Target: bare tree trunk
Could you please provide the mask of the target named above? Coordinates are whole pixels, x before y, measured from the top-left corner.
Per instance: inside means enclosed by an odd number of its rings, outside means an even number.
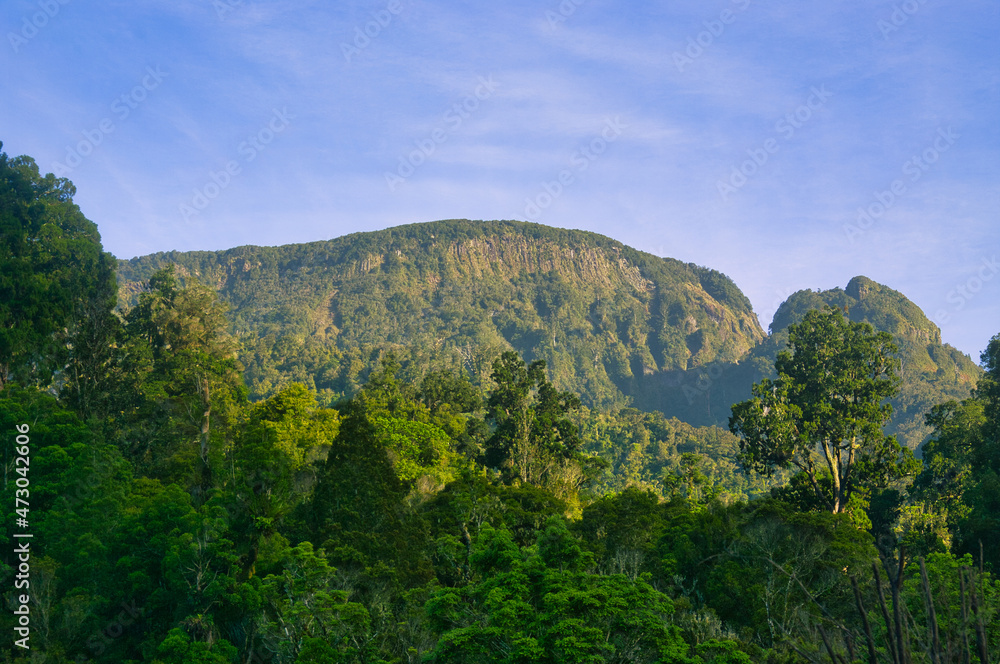
[[[818,625],[821,638],[823,643],[827,650],[831,660],[832,664],[842,664],[842,660],[837,656],[831,646],[824,629],[823,629],[822,625]]]
[[[889,580],[893,603],[893,613],[896,641],[896,648],[899,664],[910,664],[911,660],[909,653],[905,622],[902,613],[902,602],[900,594],[905,558],[905,547],[900,546],[897,566],[894,580],[891,574]]]
[[[203,462],[202,470],[201,487],[203,495],[212,484],[212,476],[211,467],[209,461],[210,439],[211,406],[210,395],[210,385],[208,379],[199,378],[204,408],[205,409],[202,417],[200,437],[199,441],[200,445],[200,456]]]
[[[831,449],[831,445],[824,441],[822,447],[831,476],[833,488],[833,500],[832,513],[837,514],[843,512],[846,506],[842,504],[842,492],[840,471],[841,465],[838,451]]]
[[[199,379],[202,395],[203,402],[205,409],[202,418],[200,441],[200,455],[204,463],[208,464],[209,439],[210,435],[210,417],[211,413],[210,388],[208,380]]]
[[[925,560],[922,556],[919,560],[922,583],[925,595],[925,599],[928,625],[928,632],[931,639],[931,660],[932,664],[941,664],[940,644],[938,627],[932,594],[926,569]]]
[[[968,608],[966,599],[965,568],[960,568],[959,572],[960,580],[960,595],[962,618],[962,641],[963,645],[962,660],[962,664],[969,664],[970,660],[970,651],[968,637]]]
[[[873,562],[872,567],[881,611],[886,628],[886,640],[893,664],[901,664],[901,659],[896,650],[893,624],[890,618],[883,593],[880,576],[877,563]]]
[[[987,641],[982,616],[979,610],[979,604],[975,584],[974,582],[969,585],[972,612],[973,614],[977,640],[977,648],[981,664],[989,664],[989,654],[987,648]]]
[[[863,622],[863,626],[867,642],[869,657],[869,664],[878,664],[877,659],[875,643],[871,628],[862,599],[856,577],[852,575],[851,581],[856,601],[856,605]]]

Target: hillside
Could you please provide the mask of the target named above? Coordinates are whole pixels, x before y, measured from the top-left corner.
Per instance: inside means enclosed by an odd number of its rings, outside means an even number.
[[[387,348],[395,351],[412,377],[435,366],[463,367],[477,381],[488,375],[491,361],[503,350],[514,349],[527,359],[546,359],[555,385],[581,394],[586,404],[604,409],[625,405],[646,376],[736,361],[765,338],[748,300],[730,279],[716,271],[637,251],[601,235],[512,221],[477,222],[453,220],[410,225],[306,244],[277,247],[241,247],[225,251],[160,253],[119,263],[120,296],[126,303],[153,271],[173,263],[181,276],[193,276],[216,289],[231,306],[234,326],[246,349],[242,358],[252,396],[264,397],[291,380],[305,382],[330,398],[353,393],[364,380],[371,358]]]
[[[890,332],[899,348],[903,381],[900,394],[892,401],[895,413],[888,429],[911,449],[916,449],[930,431],[924,424],[924,415],[933,406],[948,400],[966,398],[982,373],[981,369],[959,350],[941,342],[940,330],[918,307],[899,292],[860,275],[850,280],[845,289],[836,288],[824,291],[803,290],[793,294],[778,308],[770,327],[770,335],[737,363],[717,363],[692,370],[667,372],[649,379],[645,388],[638,391],[637,408],[659,410],[698,425],[725,425],[731,404],[749,398],[751,385],[765,376],[773,377],[774,359],[787,342],[787,326],[801,320],[807,311],[831,305],[846,309],[851,320],[868,322],[877,329]]]
[[[354,393],[364,381],[373,357],[392,349],[404,363],[404,377],[415,380],[430,367],[464,368],[478,384],[489,376],[492,359],[513,348],[528,360],[543,358],[557,387],[577,392],[588,406],[612,410],[626,405],[667,414],[698,426],[726,426],[730,405],[749,397],[751,384],[772,373],[774,358],[786,341],[785,329],[810,309],[830,305],[848,309],[851,320],[862,320],[893,334],[900,348],[904,381],[890,428],[910,447],[916,449],[928,433],[922,417],[935,403],[967,397],[981,371],[966,355],[941,342],[940,331],[905,295],[864,277],[854,277],[845,289],[795,292],[777,309],[768,337],[759,326],[749,301],[732,281],[717,271],[641,252],[601,235],[520,222],[451,220],[410,225],[305,244],[276,247],[241,247],[219,252],[175,252],[154,254],[119,263],[120,296],[126,304],[153,271],[173,263],[181,276],[193,276],[214,288],[232,306],[231,317],[245,349],[242,358],[251,395],[261,399],[294,379],[315,388],[329,400]]]
[[[769,358],[776,354],[778,345],[783,345],[788,337],[785,331],[788,325],[799,320],[808,309],[829,304],[847,309],[851,320],[868,322],[877,329],[887,331],[894,336],[902,363],[902,383],[900,393],[893,401],[895,411],[890,430],[914,450],[931,431],[924,424],[924,415],[934,405],[952,399],[966,399],[983,371],[967,356],[954,347],[942,343],[940,329],[926,317],[922,310],[900,293],[862,276],[852,278],[844,291],[838,288],[820,292],[801,291],[790,297],[777,311],[771,326],[771,343],[761,347],[758,352],[766,351]]]

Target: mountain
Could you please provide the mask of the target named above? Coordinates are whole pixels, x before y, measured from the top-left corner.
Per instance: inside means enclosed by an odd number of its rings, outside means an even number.
[[[774,377],[773,365],[778,352],[787,346],[787,327],[801,320],[808,310],[836,306],[847,311],[850,320],[867,322],[877,329],[889,332],[899,348],[903,379],[900,392],[892,401],[894,413],[887,429],[912,449],[917,449],[931,430],[924,425],[924,415],[932,406],[951,399],[959,400],[968,397],[982,371],[970,358],[941,340],[940,329],[924,315],[921,309],[902,294],[862,275],[850,280],[845,289],[836,288],[824,291],[802,290],[791,295],[776,311],[767,338],[736,363],[717,362],[691,370],[667,372],[649,378],[646,385],[637,391],[636,407],[647,410],[659,410],[696,425],[725,425],[731,404],[750,398],[750,386],[764,377]]]
[[[416,383],[428,368],[462,368],[479,384],[490,375],[492,359],[513,348],[528,360],[544,359],[557,388],[577,392],[588,406],[612,410],[629,404],[643,410],[661,412],[697,426],[726,426],[731,404],[749,398],[751,384],[773,374],[774,359],[787,340],[786,328],[811,309],[831,305],[847,310],[850,318],[892,333],[900,349],[904,379],[889,429],[915,450],[928,433],[922,417],[935,403],[967,397],[982,370],[958,350],[941,342],[940,331],[905,295],[859,275],[843,289],[795,292],[778,308],[768,336],[762,331],[748,299],[730,279],[717,271],[641,252],[598,234],[521,222],[448,220],[348,235],[327,241],[277,247],[245,246],[224,251],[160,253],[119,262],[120,297],[126,307],[152,272],[168,265],[215,288],[230,305],[234,329],[244,344],[243,360],[252,397],[262,398],[292,380],[316,388],[329,401],[356,391],[381,353],[391,349],[403,363],[403,377]]]
[[[252,395],[261,398],[290,380],[305,382],[330,398],[356,391],[379,352],[394,350],[412,379],[430,367],[464,368],[477,381],[489,375],[492,360],[504,350],[515,349],[528,360],[545,359],[557,388],[578,392],[589,406],[611,408],[625,405],[642,384],[641,377],[723,363],[734,363],[766,338],[747,298],[727,276],[713,270],[641,252],[601,235],[522,222],[449,220],[354,234],[327,241],[277,247],[241,247],[224,251],[159,253],[119,263],[120,295],[125,305],[135,297],[143,281],[159,268],[174,264],[182,277],[192,276],[213,287],[231,305],[234,328],[246,347],[243,358]]]
[[[819,292],[801,291],[792,295],[779,307],[772,322],[770,344],[760,347],[760,352],[767,348],[767,357],[786,341],[788,324],[799,321],[808,309],[829,305],[846,309],[851,320],[868,322],[877,329],[891,333],[898,347],[902,366],[902,383],[899,395],[893,400],[894,414],[889,430],[911,449],[916,449],[930,431],[924,424],[924,415],[932,406],[948,400],[967,398],[982,374],[981,368],[959,350],[941,341],[940,329],[926,317],[922,310],[900,293],[863,276],[852,278],[844,290],[838,288]]]

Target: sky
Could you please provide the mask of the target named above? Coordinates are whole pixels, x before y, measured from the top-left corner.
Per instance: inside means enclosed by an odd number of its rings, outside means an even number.
[[[840,0],[834,3],[748,0],[467,2],[273,0],[5,0],[0,7],[0,139],[7,154],[33,156],[41,170],[72,179],[82,211],[99,226],[105,248],[121,258],[172,250],[217,250],[242,245],[282,245],[438,219],[514,219],[602,233],[640,250],[713,268],[729,275],[750,299],[765,330],[777,306],[795,290],[842,287],[861,274],[903,292],[942,328],[942,339],[978,360],[990,337],[1000,332],[1000,4],[993,0]]]

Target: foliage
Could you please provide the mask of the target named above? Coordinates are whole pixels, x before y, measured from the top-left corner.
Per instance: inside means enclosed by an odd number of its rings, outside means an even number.
[[[322,552],[316,553],[308,541],[298,546],[287,550],[284,555],[281,574],[268,576],[263,582],[262,593],[265,599],[265,619],[261,637],[275,664],[325,661],[348,662],[363,662],[371,657],[371,619],[364,605],[347,601],[348,592],[341,590],[333,590],[336,570],[329,566]]]
[[[95,310],[107,313],[116,299],[113,257],[103,252],[96,225],[85,217],[72,199],[77,190],[67,179],[41,175],[34,160],[26,156],[11,158],[4,153],[0,141],[0,390],[12,379],[28,385],[48,386],[56,373],[63,369],[70,355],[71,342],[88,333],[82,329],[95,322],[89,318]],[[79,354],[74,352],[73,368],[80,372]],[[93,377],[78,375],[72,377],[79,382]]]
[[[651,662],[786,664],[799,661],[980,662],[1000,646],[1000,586],[996,583],[1000,407],[1000,336],[990,340],[977,390],[931,409],[924,470],[911,490],[892,479],[897,448],[875,434],[883,414],[877,375],[839,381],[833,355],[806,363],[808,340],[817,352],[837,345],[858,351],[844,368],[887,339],[855,324],[861,314],[895,335],[910,376],[944,368],[949,358],[903,297],[858,277],[843,294],[854,323],[810,311],[831,294],[791,297],[767,352],[788,340],[772,391],[811,417],[785,429],[810,436],[856,429],[887,446],[856,459],[846,514],[832,514],[833,472],[770,477],[740,472],[736,435],[623,406],[625,393],[692,396],[687,414],[705,405],[709,421],[728,409],[733,386],[767,370],[762,347],[734,366],[757,332],[748,303],[723,274],[635,252],[599,236],[511,222],[438,222],[299,247],[178,255],[136,261],[147,280],[122,283],[123,310],[112,311],[114,290],[96,232],[71,203],[72,184],[39,175],[31,160],[0,155],[0,287],[28,299],[0,302],[0,427],[6,439],[0,517],[31,532],[29,563],[16,552],[15,530],[0,528],[0,579],[8,605],[29,594],[31,651],[0,654],[3,662],[185,663]],[[871,399],[839,404],[846,387],[868,386]],[[707,383],[669,383],[691,366],[703,371]],[[918,370],[907,338],[938,359]],[[0,614],[0,629],[12,634],[18,615]],[[801,389],[813,375],[821,377],[812,395]]]
[[[589,468],[596,462],[580,453],[581,441],[575,424],[565,416],[580,407],[579,398],[570,392],[558,392],[546,378],[544,361],[537,360],[528,367],[516,353],[506,352],[494,362],[491,378],[496,384],[487,401],[487,418],[493,427],[493,434],[486,444],[485,464],[500,471],[505,483],[522,482],[552,488],[563,495],[569,495],[586,482]]]
[[[318,408],[315,395],[299,384],[292,384],[271,398],[250,408],[246,424],[238,436],[230,457],[234,471],[229,488],[244,522],[244,532],[249,534],[244,569],[248,577],[254,574],[261,541],[278,531],[283,521],[316,483],[317,469],[335,440],[339,429],[339,416],[335,411]]]
[[[389,582],[407,585],[428,580],[431,569],[426,557],[426,533],[419,517],[405,500],[409,488],[399,475],[388,454],[387,441],[381,439],[362,402],[353,402],[344,408],[339,431],[333,442],[310,503],[304,506],[310,539],[329,551],[336,564],[370,575],[386,575]]]
[[[669,625],[668,619],[673,610],[670,600],[642,580],[631,580],[621,575],[605,576],[586,573],[588,559],[561,519],[550,519],[536,549],[520,550],[506,531],[485,527],[476,543],[471,560],[475,580],[463,588],[445,589],[433,593],[427,605],[428,621],[441,635],[430,662],[542,662],[563,663],[619,661],[687,662],[687,644],[681,639],[677,628]]]
[[[753,387],[754,399],[734,405],[729,429],[741,437],[742,458],[745,467],[764,472],[772,468],[793,466],[806,474],[816,492],[834,514],[846,511],[856,490],[885,488],[889,482],[913,472],[914,464],[911,452],[900,447],[895,438],[884,434],[882,428],[891,413],[891,406],[884,403],[898,389],[897,362],[892,354],[897,350],[887,332],[875,333],[869,324],[847,322],[839,309],[831,308],[824,312],[813,310],[807,313],[802,322],[789,327],[789,344],[792,352],[782,351],[775,362],[778,380],[765,379]],[[820,486],[821,473],[831,478],[829,491]]]
[[[793,294],[780,306],[771,325],[771,341],[758,348],[762,356],[772,361],[783,344],[788,326],[801,320],[808,310],[832,306],[843,309],[852,322],[868,322],[877,330],[890,333],[898,350],[901,383],[899,393],[892,398],[893,414],[887,430],[912,450],[916,450],[931,432],[924,422],[924,414],[937,404],[966,398],[982,372],[968,357],[949,345],[942,343],[940,329],[914,304],[900,293],[864,277],[852,278],[845,290],[837,288],[826,291],[801,291]]]
[[[927,422],[935,432],[923,449],[924,469],[915,482],[915,496],[921,500],[926,511],[943,517],[948,527],[943,539],[952,540],[957,551],[985,557],[996,571],[1000,566],[1000,445],[1000,334],[992,338],[982,356],[985,371],[973,396],[961,402],[951,401],[936,407],[927,415]]]
[[[136,419],[156,422],[150,436],[136,435],[129,452],[154,475],[187,483],[205,492],[212,483],[211,476],[221,468],[231,443],[231,432],[241,417],[246,391],[235,355],[235,344],[226,329],[225,305],[219,302],[214,292],[196,282],[180,287],[170,268],[153,275],[135,307],[125,315],[124,339],[138,360],[131,368],[140,375],[141,399]],[[192,468],[193,458],[201,462]]]
[[[596,495],[621,492],[628,487],[643,487],[665,498],[680,495],[697,502],[708,502],[716,498],[725,501],[743,500],[768,494],[771,487],[783,484],[787,479],[785,473],[779,472],[770,477],[756,472],[744,473],[739,460],[739,439],[729,431],[718,427],[695,427],[657,412],[645,413],[630,408],[608,413],[585,409],[573,417],[580,425],[584,451],[598,455],[609,464],[599,477],[592,491]]]

